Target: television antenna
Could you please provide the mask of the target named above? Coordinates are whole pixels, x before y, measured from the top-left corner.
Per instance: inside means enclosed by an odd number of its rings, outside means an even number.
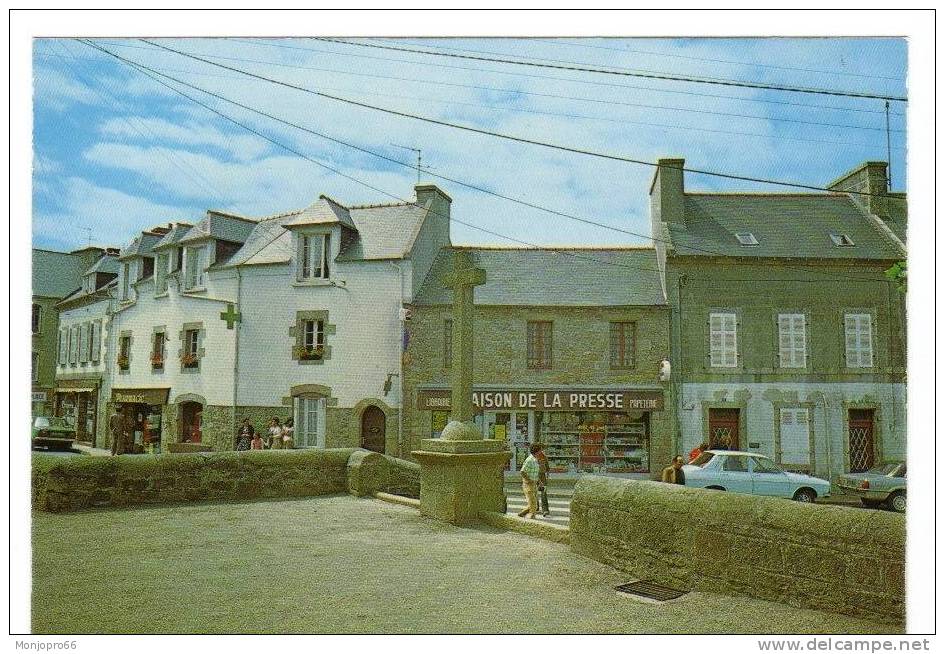
[[[390,145],[394,147],[414,152],[416,155],[417,184],[419,184],[421,180],[421,170],[431,170],[433,167],[422,165],[422,150],[414,147],[391,143]]]
[[[92,233],[93,229],[91,227],[80,225],[76,227],[87,232],[87,243],[90,248],[92,244]]]

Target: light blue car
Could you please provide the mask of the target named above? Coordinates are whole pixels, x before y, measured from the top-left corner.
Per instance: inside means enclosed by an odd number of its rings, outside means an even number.
[[[801,502],[812,503],[819,497],[828,497],[831,485],[828,481],[807,475],[784,471],[768,457],[756,453],[722,450],[708,450],[699,455],[694,461],[683,467],[686,486],[768,496],[790,498]]]

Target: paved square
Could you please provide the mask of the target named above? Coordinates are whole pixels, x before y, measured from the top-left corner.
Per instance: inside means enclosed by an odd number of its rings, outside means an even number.
[[[613,587],[630,579],[606,566],[575,555],[565,546],[485,527],[461,528],[423,518],[415,509],[345,495],[302,500],[177,506],[64,514],[33,513],[33,632],[41,633],[244,633],[251,632],[354,633],[490,633],[521,632],[556,633],[891,633],[897,629],[844,616],[753,600],[697,592],[661,606],[618,596]]]

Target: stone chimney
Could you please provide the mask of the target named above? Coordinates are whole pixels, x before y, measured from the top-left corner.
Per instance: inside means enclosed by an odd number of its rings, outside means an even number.
[[[436,215],[444,217],[449,221],[452,198],[434,184],[420,184],[415,186],[416,201],[419,206],[426,207],[428,203],[432,202],[430,207]]]
[[[888,183],[887,172],[888,163],[881,161],[867,161],[843,175],[828,185],[829,190],[837,192],[857,192],[850,195],[851,199],[868,212],[886,220],[889,216],[887,204]]]
[[[680,158],[665,158],[657,160],[658,166],[654,175],[650,191],[651,216],[654,229],[662,222],[685,223],[684,200],[684,175],[683,171],[685,160]]]

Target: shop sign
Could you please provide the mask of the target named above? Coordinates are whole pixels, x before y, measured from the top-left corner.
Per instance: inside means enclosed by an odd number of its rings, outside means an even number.
[[[664,409],[663,392],[659,390],[619,390],[569,389],[567,390],[516,390],[474,391],[472,401],[477,411],[495,411],[499,410],[518,411],[534,410],[539,411],[625,411],[648,410],[659,411]],[[450,390],[441,389],[437,390],[423,390],[418,392],[418,409],[423,410],[449,411],[451,395]]]
[[[46,402],[47,398],[47,393],[44,391],[35,391],[31,393],[31,402]]]
[[[133,403],[155,405],[162,405],[167,403],[169,392],[169,388],[151,388],[149,389],[113,389],[112,394],[112,402],[117,403]]]

